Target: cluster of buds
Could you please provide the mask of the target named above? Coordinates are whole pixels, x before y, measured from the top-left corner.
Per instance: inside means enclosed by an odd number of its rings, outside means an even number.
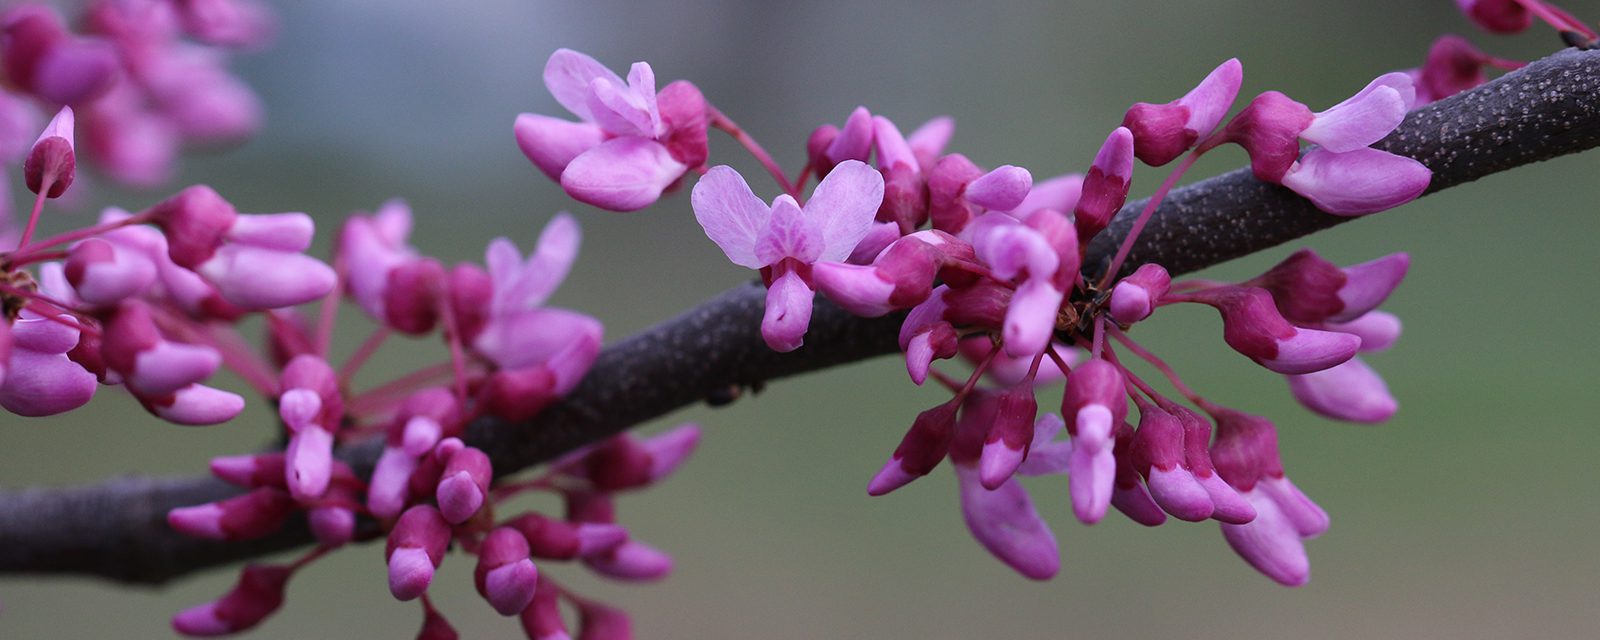
[[[27,130],[40,108],[74,107],[81,118],[87,155],[113,180],[128,185],[151,188],[167,181],[175,171],[179,151],[186,147],[211,147],[239,142],[253,135],[262,122],[262,107],[253,90],[227,70],[228,52],[262,46],[273,37],[276,22],[268,6],[255,0],[97,0],[87,4],[78,22],[84,31],[74,34],[53,8],[38,4],[18,4],[0,14],[0,59],[8,90],[0,91],[0,138],[11,127]],[[0,144],[0,159],[15,159],[17,146]]]
[[[1112,506],[1139,523],[1218,520],[1229,543],[1255,567],[1282,584],[1301,585],[1310,575],[1302,541],[1326,530],[1327,516],[1284,476],[1272,423],[1207,401],[1125,332],[1163,306],[1187,302],[1213,306],[1223,317],[1225,344],[1287,380],[1295,397],[1321,415],[1364,423],[1385,421],[1397,408],[1380,376],[1354,355],[1386,348],[1398,337],[1398,320],[1374,309],[1403,278],[1409,261],[1404,253],[1342,269],[1305,250],[1267,273],[1243,283],[1175,282],[1159,264],[1147,264],[1116,280],[1137,235],[1165,195],[1200,155],[1231,142],[1247,150],[1258,178],[1290,187],[1332,215],[1366,215],[1415,199],[1426,188],[1432,173],[1417,161],[1369,148],[1397,127],[1415,101],[1411,74],[1387,73],[1345,102],[1318,114],[1274,91],[1263,94],[1229,122],[1224,121],[1242,82],[1242,67],[1230,59],[1185,96],[1169,104],[1136,104],[1107,139],[1085,174],[1059,176],[1035,184],[1030,171],[1007,164],[987,171],[961,154],[944,154],[953,125],[942,117],[903,137],[891,121],[859,107],[842,126],[824,125],[807,140],[807,166],[795,184],[779,180],[783,193],[767,204],[731,167],[713,166],[694,187],[691,199],[698,222],[731,262],[759,271],[769,290],[761,334],[776,351],[802,347],[816,290],[855,315],[873,317],[906,310],[900,341],[909,375],[919,385],[931,378],[948,388],[952,397],[918,415],[889,460],[868,484],[869,495],[887,494],[926,474],[948,457],[957,475],[965,522],[983,547],[1027,578],[1046,579],[1060,568],[1054,537],[1015,476],[1066,473],[1074,514],[1086,524],[1100,521]],[[1086,265],[1084,251],[1125,205],[1136,159],[1158,166],[1185,156],[1136,221],[1109,264]],[[1119,353],[1149,361],[1178,391],[1178,400],[1162,395],[1126,366]],[[1064,379],[1059,414],[1039,412],[1038,391]],[[959,356],[976,364],[966,380],[948,376],[933,364]],[[800,198],[808,174],[819,179],[809,198]]]

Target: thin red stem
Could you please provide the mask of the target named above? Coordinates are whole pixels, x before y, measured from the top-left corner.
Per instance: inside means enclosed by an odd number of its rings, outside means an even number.
[[[55,183],[54,175],[48,175],[38,192],[28,221],[20,240],[17,248],[19,252],[27,248],[31,240],[41,216],[43,205],[50,187]]]
[[[1552,27],[1560,31],[1575,31],[1584,35],[1592,40],[1598,37],[1596,33],[1580,21],[1560,8],[1552,5],[1548,5],[1540,0],[1516,0],[1516,2]]]
[[[341,387],[348,385],[354,376],[364,364],[382,345],[392,332],[387,326],[375,329],[340,368],[340,374]]]
[[[789,181],[784,171],[772,157],[755,139],[719,110],[708,104],[707,108],[711,117],[710,125],[727,133],[733,137],[767,170],[783,191],[798,200],[801,196],[798,187]]]
[[[419,387],[435,384],[438,379],[450,375],[453,371],[453,363],[447,362],[423,368],[369,390],[353,396],[347,404],[352,407],[352,412],[360,412],[356,407],[378,403],[389,397],[407,393]]]
[[[152,217],[147,214],[138,214],[121,220],[80,229],[50,237],[30,245],[27,251],[20,250],[10,257],[14,262],[23,261],[32,262],[32,254],[49,247],[68,243],[102,234],[119,228],[148,222]]]
[[[329,355],[333,333],[336,325],[338,311],[345,284],[346,276],[342,256],[335,255],[335,271],[339,276],[333,289],[320,303],[319,310],[319,317],[314,345],[317,353],[325,358]]]
[[[1126,237],[1102,278],[1098,288],[1104,290],[1112,283],[1143,229],[1166,196],[1186,171],[1193,166],[1207,148],[1202,146],[1189,153],[1172,171],[1152,195]]]
[[[1182,380],[1180,376],[1163,360],[1143,347],[1123,332],[1113,326],[1108,329],[1113,337],[1133,353],[1146,361],[1163,374],[1178,391],[1187,398],[1198,405],[1204,405],[1206,401]]]
[[[461,406],[466,406],[468,401],[466,361],[456,316],[451,307],[448,285],[439,287],[435,297],[439,312],[443,319],[445,327],[445,338],[450,351],[451,365],[454,377],[454,390]]]

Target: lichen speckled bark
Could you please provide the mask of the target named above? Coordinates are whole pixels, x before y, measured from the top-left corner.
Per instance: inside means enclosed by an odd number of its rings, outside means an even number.
[[[585,381],[572,394],[527,424],[509,424],[486,418],[470,426],[468,440],[491,454],[498,475],[517,472],[692,403],[741,387],[894,352],[897,317],[860,320],[819,299],[805,347],[785,355],[768,350],[758,332],[765,292],[756,284],[736,288],[646,332],[606,348]],[[278,534],[248,543],[218,543],[185,538],[167,529],[164,515],[170,508],[221,499],[239,491],[206,477],[162,479],[121,478],[76,488],[0,492],[0,573],[78,573],[134,583],[159,583],[198,570],[311,543],[303,524],[292,522]],[[1600,52],[1568,49],[1486,85],[1415,112],[1379,147],[1421,160],[1435,172],[1430,192],[1531,163],[1600,146]],[[1255,181],[1245,169],[1175,190],[1149,223],[1125,269],[1156,260],[1177,274],[1255,252],[1349,220],[1323,213],[1288,190]],[[1127,205],[1106,234],[1091,245],[1086,270],[1103,269],[1143,203]],[[379,442],[344,447],[338,454],[365,476],[377,457]]]

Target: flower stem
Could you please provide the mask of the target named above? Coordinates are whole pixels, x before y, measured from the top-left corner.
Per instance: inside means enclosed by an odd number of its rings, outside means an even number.
[[[1206,147],[1200,147],[1191,152],[1176,166],[1150,198],[1142,212],[1133,225],[1102,278],[1098,288],[1104,290],[1112,283],[1143,229],[1166,196],[1182,176],[1198,159],[1205,151]]]
[[[778,164],[755,139],[719,110],[708,104],[707,108],[711,116],[710,124],[734,137],[770,174],[784,192],[798,200],[800,196],[798,187],[789,181],[785,173]]]

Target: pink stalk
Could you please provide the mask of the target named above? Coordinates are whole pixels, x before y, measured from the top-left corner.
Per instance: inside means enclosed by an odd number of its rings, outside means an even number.
[[[32,254],[38,252],[42,249],[72,242],[102,234],[123,227],[150,222],[151,218],[148,214],[139,214],[121,220],[108,223],[79,229],[47,238],[36,243],[32,243],[27,251],[18,250],[12,257],[13,262],[30,262],[34,260]]]
[[[1192,167],[1206,149],[1206,145],[1201,145],[1187,155],[1173,170],[1153,194],[1130,230],[1101,280],[1098,288],[1104,290],[1114,281],[1119,270],[1146,224],[1165,197],[1188,169]]]
[[[377,329],[370,335],[340,368],[339,376],[341,386],[347,386],[353,377],[370,357],[375,354],[392,332],[388,327],[384,326]]]
[[[1174,370],[1160,358],[1140,345],[1119,329],[1109,325],[1108,329],[1111,335],[1137,356],[1146,361],[1163,374],[1176,389],[1187,398],[1198,405],[1206,405],[1206,401],[1189,387]]]
[[[335,256],[335,273],[339,274],[334,288],[320,303],[318,325],[314,345],[317,354],[325,358],[329,355],[332,337],[336,324],[338,311],[346,280],[346,273],[341,256]]]
[[[36,197],[29,219],[20,240],[17,248],[19,252],[27,247],[36,228],[42,212],[42,207],[50,188],[55,182],[54,176],[50,176],[40,189]]]
[[[454,389],[458,400],[464,407],[468,401],[466,364],[464,351],[457,321],[450,304],[449,286],[445,285],[440,287],[435,298],[440,314],[444,319],[446,339],[450,352],[452,369],[454,377]]]
[[[277,390],[277,377],[270,366],[255,353],[233,327],[210,325],[208,329],[211,344],[222,357],[223,365],[235,373],[254,389],[265,396],[272,396]]]
[[[1545,3],[1540,0],[1516,0],[1516,2],[1548,24],[1559,31],[1575,31],[1584,35],[1591,40],[1595,40],[1599,36],[1584,24],[1560,8]]]
[[[356,395],[347,402],[347,406],[369,408],[365,406],[383,401],[387,397],[405,395],[417,388],[434,384],[438,378],[451,374],[454,363],[440,363],[407,374],[382,385]]]
[[[734,137],[769,173],[783,190],[796,200],[800,200],[799,188],[788,180],[784,172],[778,164],[757,141],[719,110],[708,103],[707,108],[712,118],[710,124]]]

